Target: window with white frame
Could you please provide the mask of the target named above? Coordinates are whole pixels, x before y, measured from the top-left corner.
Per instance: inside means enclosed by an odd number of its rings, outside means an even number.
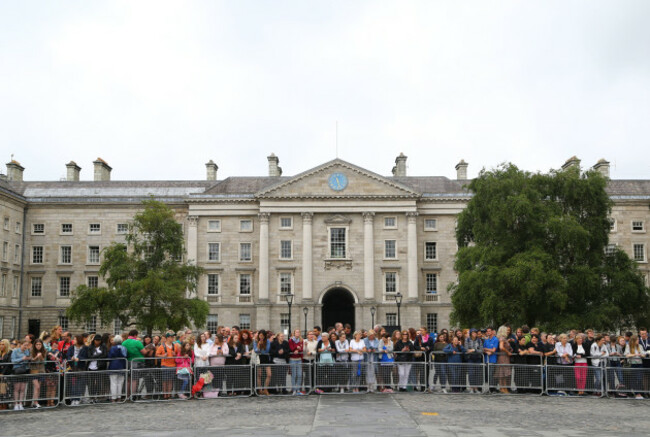
[[[33,246],[32,249],[32,264],[42,264],[44,259],[43,254],[43,246]]]
[[[5,295],[6,297],[7,278],[7,274],[2,274],[1,278],[0,279],[0,296],[4,297]]]
[[[384,217],[384,228],[387,229],[396,229],[397,227],[397,220],[395,216],[391,216],[387,217]]]
[[[97,316],[93,315],[86,325],[86,332],[93,334],[97,333]]]
[[[122,324],[119,318],[115,318],[113,324],[113,334],[116,335],[120,335],[122,331]]]
[[[15,338],[16,336],[17,324],[17,320],[16,316],[12,316],[11,321],[11,328],[10,332],[11,332],[10,336],[11,338]]]
[[[128,224],[126,223],[118,223],[116,226],[116,233],[119,234],[126,234],[128,231]]]
[[[217,220],[213,219],[214,220],[208,220],[207,225],[207,232],[221,232],[221,220]]]
[[[427,218],[425,219],[424,220],[424,230],[427,231],[433,231],[437,230],[437,219]]]
[[[13,280],[12,297],[17,297],[18,293],[19,283],[19,277],[17,276],[13,276]]]
[[[292,273],[288,272],[280,272],[279,276],[280,286],[280,295],[287,295],[292,294],[292,281],[293,277]]]
[[[250,330],[251,328],[251,318],[250,314],[240,314],[239,317],[239,326],[240,330]]]
[[[397,314],[395,313],[386,313],[386,326],[396,326],[397,324]]]
[[[101,224],[97,223],[93,223],[89,224],[89,233],[92,234],[100,234],[101,232]]]
[[[437,243],[435,242],[425,242],[425,260],[437,260]]]
[[[239,294],[242,295],[249,295],[251,294],[252,282],[252,278],[251,274],[245,273],[243,273],[239,275]]]
[[[248,219],[244,219],[246,220],[240,220],[240,232],[252,232],[253,230],[253,224],[252,220]]]
[[[438,275],[435,273],[426,273],[425,277],[425,281],[426,293],[430,294],[434,294],[437,293],[438,289]]]
[[[336,228],[334,227],[329,229],[330,233],[330,258],[339,259],[345,259],[347,256],[347,228]]]
[[[31,280],[31,297],[42,297],[42,277],[38,276],[40,277],[32,277]]]
[[[248,262],[252,261],[252,243],[248,242],[244,242],[246,243],[240,243],[240,245],[239,258],[240,262]]]
[[[605,254],[609,256],[613,255],[615,252],[617,245],[615,244],[607,244],[605,247]]]
[[[207,294],[210,295],[218,295],[219,293],[220,278],[219,274],[208,274],[207,280],[208,286]]]
[[[15,232],[16,234],[20,234],[22,231],[21,226],[21,222],[19,221],[18,220],[15,224]]]
[[[5,263],[8,259],[8,251],[9,243],[5,241],[4,243],[3,241],[2,252],[2,259]]]
[[[208,261],[219,261],[220,259],[220,243],[208,243]]]
[[[279,229],[282,230],[291,230],[293,227],[293,221],[292,217],[280,217],[279,220],[280,221],[279,225]]]
[[[60,246],[60,263],[63,264],[71,264],[72,262],[72,246],[66,245],[64,246]]]
[[[426,320],[426,326],[429,333],[437,333],[438,329],[438,317],[437,313],[427,313]]]
[[[384,287],[385,293],[396,293],[397,291],[397,272],[385,272],[384,275],[384,281],[385,285]]]
[[[90,288],[98,288],[99,282],[98,276],[92,275],[87,277],[87,287]]]
[[[88,249],[88,264],[99,264],[100,262],[100,247],[98,246],[89,246]]]
[[[280,316],[280,320],[281,332],[285,332],[285,331],[290,335],[289,331],[288,333],[290,322],[290,318],[288,313],[281,313]]]
[[[290,240],[281,240],[280,243],[280,259],[283,259],[288,260],[292,259],[292,241]]]
[[[632,223],[632,231],[635,232],[644,232],[645,230],[644,221],[642,220],[633,220]]]
[[[216,314],[211,314],[207,316],[207,318],[206,329],[211,333],[216,333],[218,326],[218,315]]]
[[[45,232],[45,228],[43,223],[34,223],[32,229],[32,233],[35,234],[44,234]]]
[[[59,316],[58,319],[58,325],[61,326],[61,327],[64,332],[69,330],[69,322],[68,317],[64,316]]]
[[[73,234],[73,225],[70,223],[63,223],[65,224],[61,224],[61,234],[68,235]]]
[[[635,261],[640,262],[645,262],[646,260],[645,248],[645,244],[641,243],[635,243],[637,244],[633,244],[633,256]]]
[[[14,248],[14,262],[15,264],[19,264],[20,258],[20,245],[16,244]]]
[[[62,297],[69,297],[70,295],[70,282],[71,278],[68,276],[62,276],[60,277],[59,278],[59,296]]]
[[[384,258],[387,259],[395,259],[397,258],[396,245],[396,240],[385,240],[385,247]]]

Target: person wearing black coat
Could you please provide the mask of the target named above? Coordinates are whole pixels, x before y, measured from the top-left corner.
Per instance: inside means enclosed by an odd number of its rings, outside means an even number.
[[[88,378],[89,391],[90,397],[96,400],[101,396],[105,396],[104,400],[108,400],[107,393],[109,384],[108,375],[103,372],[107,367],[108,348],[102,341],[102,337],[96,334],[88,348],[88,370],[92,372],[102,372],[96,375],[89,375]]]
[[[399,391],[406,391],[408,383],[408,380],[414,358],[415,345],[410,340],[408,331],[403,331],[399,340],[394,344],[395,360],[398,365],[399,381]]]
[[[289,367],[289,363],[290,347],[288,342],[285,338],[283,333],[278,333],[270,346],[270,357],[273,364],[272,371],[271,385],[275,388],[274,393],[286,393],[287,382],[286,379]]]
[[[75,343],[69,347],[66,356],[69,369],[70,372],[82,372],[87,370],[88,348],[84,343],[84,339],[82,335],[77,335],[75,338]],[[73,376],[66,380],[66,393],[70,393],[72,397],[71,401],[71,405],[79,405],[80,401],[79,397],[85,393],[86,389],[86,375],[80,375],[78,376]]]

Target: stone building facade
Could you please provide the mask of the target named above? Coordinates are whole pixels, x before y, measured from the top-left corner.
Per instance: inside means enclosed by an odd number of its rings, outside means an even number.
[[[458,278],[452,266],[457,248],[455,237],[456,217],[471,197],[463,187],[467,182],[467,162],[457,164],[457,179],[434,176],[407,176],[405,155],[397,156],[391,177],[382,176],[339,159],[334,160],[291,177],[283,176],[277,156],[268,156],[269,176],[217,178],[217,165],[211,161],[206,164],[206,179],[193,181],[110,181],[111,167],[101,159],[94,161],[94,181],[80,181],[80,167],[74,162],[67,163],[67,181],[31,182],[23,181],[23,167],[15,161],[7,164],[7,175],[0,180],[0,216],[3,220],[0,303],[0,337],[11,337],[50,328],[58,324],[80,330],[121,331],[119,324],[79,326],[69,324],[64,314],[73,290],[80,284],[103,285],[98,273],[102,250],[113,241],[123,241],[127,223],[141,207],[141,201],[152,196],[172,206],[186,236],[187,259],[206,269],[196,293],[210,304],[209,329],[221,324],[280,329],[347,322],[359,327],[369,327],[373,322],[388,325],[425,326],[434,330],[449,326],[450,296],[446,287]],[[608,192],[615,203],[612,213],[611,244],[620,245],[648,273],[646,224],[650,216],[650,180],[609,180]],[[608,162],[601,160],[594,167],[609,177]],[[571,158],[564,166],[579,164],[578,158]]]

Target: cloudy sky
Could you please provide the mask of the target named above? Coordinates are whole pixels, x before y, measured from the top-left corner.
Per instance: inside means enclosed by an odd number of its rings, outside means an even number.
[[[65,175],[65,163],[74,159],[82,168],[82,179],[92,180],[92,161],[100,156],[113,167],[113,179],[204,179],[206,162],[211,158],[220,166],[219,177],[266,174],[268,154],[278,154],[285,175],[296,174],[336,157],[336,123],[338,122],[338,157],[387,176],[400,152],[408,155],[409,174],[455,176],[454,165],[462,158],[469,162],[469,176],[506,160],[532,171],[559,167],[569,157],[576,154],[587,168],[603,157],[612,162],[612,178],[650,178],[650,34],[648,1],[390,1],[128,1],[84,1],[61,2],[4,1],[0,3],[0,150],[6,163],[12,154],[26,169],[25,180],[57,180]]]

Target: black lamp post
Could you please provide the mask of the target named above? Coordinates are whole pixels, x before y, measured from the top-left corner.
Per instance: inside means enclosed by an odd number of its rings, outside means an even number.
[[[374,324],[376,309],[373,305],[370,309],[372,322],[371,327],[371,329],[374,329],[375,323]]]
[[[291,335],[291,309],[293,302],[294,295],[292,294],[288,294],[286,295],[286,299],[288,306],[289,315],[288,326],[288,337],[292,336]]]
[[[399,329],[401,330],[401,318],[400,309],[402,301],[402,294],[399,292],[397,292],[395,298],[395,299],[397,306],[397,312],[398,312],[397,316],[397,321]]]
[[[307,336],[307,317],[309,310],[308,306],[303,308],[304,320],[305,327],[304,334],[305,339]]]

